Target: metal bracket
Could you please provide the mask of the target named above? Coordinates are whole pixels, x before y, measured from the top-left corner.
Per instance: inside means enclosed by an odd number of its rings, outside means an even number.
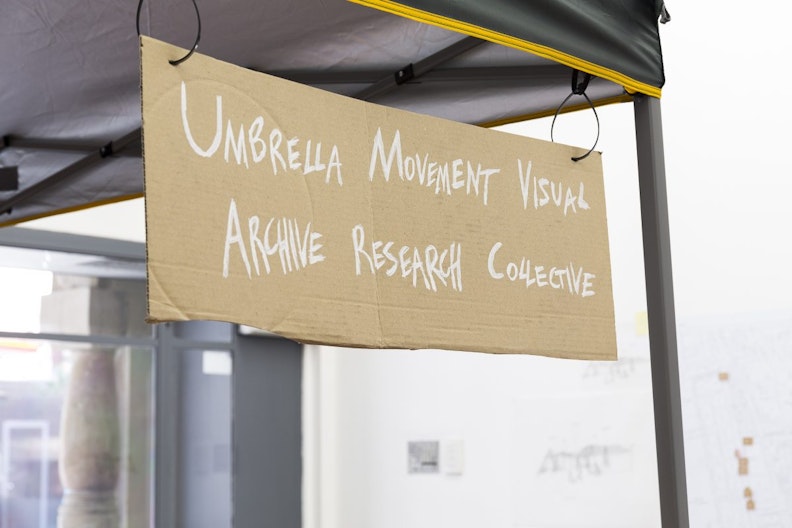
[[[415,76],[413,65],[412,62],[403,68],[395,72],[394,77],[397,85],[401,85],[413,79]]]
[[[19,182],[18,171],[18,167],[14,166],[9,167],[0,167],[0,192],[5,191],[13,191],[18,190]]]
[[[41,192],[61,184],[74,176],[91,167],[97,163],[141,141],[141,129],[138,128],[115,141],[107,143],[93,152],[42,180],[20,191],[10,198],[0,203],[0,214],[10,213],[13,207],[22,202]]]

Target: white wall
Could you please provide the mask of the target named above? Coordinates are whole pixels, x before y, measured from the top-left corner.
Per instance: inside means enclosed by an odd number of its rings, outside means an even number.
[[[318,495],[306,496],[309,528],[422,527],[658,527],[659,521],[647,337],[626,326],[618,327],[619,362],[611,363],[564,361],[544,358],[430,351],[378,351],[311,347],[308,357],[321,364],[313,402],[321,417],[306,432],[307,440],[322,449],[307,454],[306,465],[320,475]],[[726,528],[773,528],[787,525],[792,518],[791,484],[792,384],[792,311],[762,314],[681,318],[678,327],[688,492],[691,526]],[[463,440],[466,466],[462,475],[431,474],[417,475],[407,473],[407,442],[413,440]],[[581,457],[580,462],[600,462],[599,472],[566,458],[558,472],[542,472],[548,451],[582,454],[586,446],[612,446],[610,460]],[[741,475],[736,452],[748,459],[748,471]]]
[[[335,376],[324,387],[333,393],[321,410],[336,419],[322,440],[334,449],[322,454],[323,484],[334,496],[333,504],[320,515],[322,528],[390,528],[552,526],[539,521],[567,519],[557,526],[627,527],[659,525],[647,339],[629,335],[619,341],[622,349],[630,349],[620,363],[594,363],[521,356],[499,356],[439,351],[372,351],[323,347],[317,352],[333,364]],[[441,474],[407,474],[407,442],[416,440],[463,441],[465,469],[461,475],[445,475],[444,446],[440,446]],[[580,461],[598,464],[599,475],[593,467],[577,471],[577,462],[566,458],[558,472],[539,473],[548,452],[584,453],[587,446],[625,447],[630,452],[624,460],[612,452],[609,461],[583,455]],[[558,506],[564,507],[566,517],[559,516]]]
[[[22,223],[20,227],[117,239],[140,242],[145,242],[145,223],[144,200],[140,198],[49,217]]]

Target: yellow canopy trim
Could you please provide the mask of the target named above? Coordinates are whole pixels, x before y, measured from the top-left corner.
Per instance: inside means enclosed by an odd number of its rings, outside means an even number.
[[[144,193],[135,193],[137,194],[125,195],[87,203],[65,208],[48,211],[40,214],[17,218],[11,221],[4,222],[0,222],[0,228],[12,226],[26,222],[57,215],[85,210],[99,206],[106,205],[144,197]]]
[[[657,87],[638,81],[617,71],[586,61],[549,47],[520,39],[475,25],[431,13],[388,0],[348,0],[351,2],[371,7],[416,21],[433,25],[493,42],[513,48],[528,52],[570,67],[622,85],[629,92],[639,92],[657,98],[661,98],[661,89]]]

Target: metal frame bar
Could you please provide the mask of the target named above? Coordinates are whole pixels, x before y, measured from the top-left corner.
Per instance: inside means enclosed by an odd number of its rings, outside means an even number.
[[[158,343],[156,339],[150,338],[138,338],[81,334],[38,333],[9,332],[0,332],[0,338],[7,339],[41,340],[46,341],[87,343],[89,344],[113,346],[156,347]]]
[[[393,73],[386,75],[381,79],[365,89],[352,96],[358,99],[366,101],[386,94],[396,89],[407,80],[420,77],[444,63],[476,47],[485,41],[474,37],[466,37],[453,44],[415,63],[412,63]],[[410,74],[406,74],[409,68]]]
[[[634,107],[644,252],[655,427],[661,518],[663,528],[688,528],[689,524],[678,360],[668,214],[660,100],[640,95],[635,97]]]
[[[122,151],[133,144],[141,142],[141,129],[138,128],[115,141],[110,142],[88,155],[34,184],[18,192],[8,199],[0,204],[0,215],[8,212],[16,205],[40,193],[58,185],[61,185],[76,175],[103,160]]]
[[[543,65],[541,66],[514,66],[492,67],[452,68],[437,69],[425,72],[421,77],[421,81],[444,82],[485,82],[531,80],[547,78],[568,80],[571,69],[561,65]],[[371,84],[386,77],[393,77],[393,72],[380,70],[374,71],[329,71],[325,72],[305,71],[291,71],[285,70],[266,72],[271,75],[303,84],[312,85],[355,84]]]
[[[108,336],[89,334],[34,333],[28,332],[14,332],[0,331],[0,339],[16,339],[64,342],[85,343],[97,345],[147,347],[155,348],[161,343],[157,338]],[[182,350],[195,348],[199,349],[233,351],[234,345],[230,342],[208,341],[199,341],[175,337],[170,337],[168,343],[170,348],[174,350]],[[279,337],[272,337],[271,339],[284,339]],[[266,340],[264,336],[256,336]]]
[[[126,260],[138,260],[144,263],[146,256],[145,243],[135,242],[64,233],[57,233],[43,230],[15,227],[0,228],[0,246],[6,246],[24,249],[51,251],[79,254],[87,254]]]
[[[107,144],[99,144],[95,142],[90,142],[66,139],[31,138],[12,135],[7,135],[2,138],[2,144],[0,148],[14,148],[21,149],[84,152],[97,151],[103,148]],[[138,157],[141,155],[141,151],[139,147],[138,149],[126,149],[116,154]]]

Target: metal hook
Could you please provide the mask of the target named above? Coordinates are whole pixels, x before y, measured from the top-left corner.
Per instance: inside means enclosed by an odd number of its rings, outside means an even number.
[[[189,52],[182,58],[168,61],[171,65],[175,66],[185,61],[194,53],[197,48],[201,38],[201,31],[202,27],[199,9],[197,5],[196,0],[192,0],[196,15],[198,24],[195,42]],[[140,25],[140,18],[143,2],[145,0],[139,0],[137,10],[136,21],[137,35],[141,36]]]
[[[592,75],[587,73],[583,73],[583,78],[580,82],[578,79],[578,74],[581,73],[579,70],[573,70],[572,78],[571,83],[571,89],[573,94],[578,95],[585,95],[585,92],[592,77]]]
[[[598,142],[600,134],[600,124],[595,106],[591,100],[585,92],[592,77],[590,74],[584,72],[582,81],[578,81],[579,70],[574,70],[572,76],[572,91],[562,102],[557,109],[553,118],[550,131],[551,139],[554,143],[553,131],[556,120],[562,109],[573,95],[581,95],[586,99],[594,114],[597,125],[597,135],[594,143],[590,149],[584,154],[578,157],[572,157],[571,160],[577,162],[586,158],[593,152]]]
[[[670,14],[667,9],[664,2],[663,2],[661,6],[660,13],[660,22],[661,24],[665,24],[671,21],[671,17]]]

